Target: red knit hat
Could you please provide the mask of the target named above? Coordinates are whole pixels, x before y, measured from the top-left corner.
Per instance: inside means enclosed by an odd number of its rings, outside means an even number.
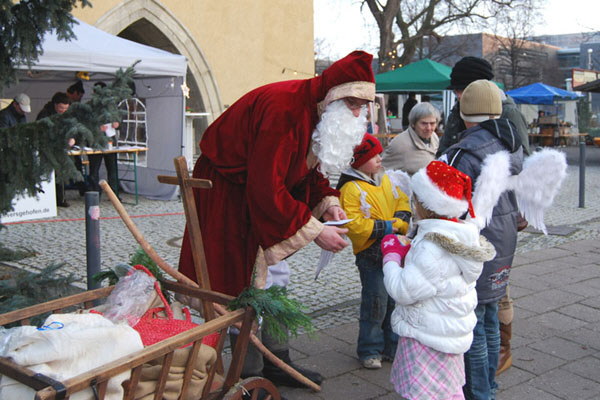
[[[419,201],[423,206],[439,215],[454,218],[462,216],[465,212],[469,211],[470,217],[475,218],[473,207],[471,202],[472,194],[472,185],[471,178],[462,172],[440,161],[433,161],[413,175],[411,179],[411,184],[413,191],[418,197]]]
[[[365,133],[362,142],[354,148],[353,161],[351,166],[356,169],[363,165],[376,155],[383,152],[383,148],[379,140],[369,133]]]

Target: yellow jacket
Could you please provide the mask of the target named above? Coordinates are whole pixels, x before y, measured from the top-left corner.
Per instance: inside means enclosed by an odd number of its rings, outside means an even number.
[[[377,220],[389,222],[385,225],[391,230],[391,226],[398,228],[399,234],[406,234],[409,225],[407,221],[393,217],[400,212],[410,212],[410,204],[407,195],[397,186],[393,188],[389,178],[385,173],[381,178],[379,186],[366,181],[364,177],[356,175],[357,170],[351,170],[340,177],[348,180],[341,188],[340,202],[348,217],[353,220],[344,226],[349,229],[348,236],[352,242],[354,255],[368,248],[378,239],[382,238],[385,234],[392,233],[391,231],[382,231],[374,232]]]

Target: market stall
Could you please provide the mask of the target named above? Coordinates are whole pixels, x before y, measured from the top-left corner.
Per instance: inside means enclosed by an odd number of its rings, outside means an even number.
[[[577,100],[582,96],[577,93],[558,88],[539,82],[509,91],[506,94],[511,96],[517,104],[548,105],[555,105],[553,115],[542,115],[542,112],[530,125],[530,131],[529,136],[532,143],[544,146],[554,146],[565,145],[572,141],[577,141],[580,135],[573,127],[576,123],[573,112],[575,107],[574,100]],[[562,106],[563,119],[559,118],[559,108]],[[572,116],[565,118],[564,115],[573,114]],[[565,105],[563,102],[572,103]]]
[[[42,43],[43,53],[30,69],[23,65],[19,76],[19,83],[5,89],[0,96],[9,99],[21,92],[28,94],[31,99],[32,112],[28,116],[29,121],[33,120],[39,111],[55,92],[64,91],[77,80],[76,74],[80,71],[86,71],[91,79],[82,81],[86,93],[81,101],[86,102],[93,91],[93,84],[99,81],[110,82],[119,68],[127,68],[136,62],[135,89],[138,107],[128,109],[129,113],[121,127],[120,140],[124,140],[126,145],[136,145],[149,148],[146,156],[138,158],[137,175],[139,194],[152,198],[171,199],[176,195],[176,188],[158,184],[156,175],[174,172],[172,159],[182,154],[184,139],[184,115],[185,103],[183,90],[187,66],[185,57],[114,36],[82,22],[72,27],[75,37],[72,41],[60,41],[54,33],[47,33]],[[133,180],[134,171],[132,167],[123,169],[120,178]],[[129,192],[135,192],[134,183],[123,182],[122,186]],[[131,138],[135,138],[136,143],[131,143]]]

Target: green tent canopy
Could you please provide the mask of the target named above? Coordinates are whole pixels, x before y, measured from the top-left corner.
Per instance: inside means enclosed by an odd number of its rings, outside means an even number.
[[[412,91],[424,92],[429,91],[445,91],[450,84],[450,75],[452,68],[443,64],[428,59],[424,59],[394,70],[375,75],[376,87],[376,92],[381,93]]]

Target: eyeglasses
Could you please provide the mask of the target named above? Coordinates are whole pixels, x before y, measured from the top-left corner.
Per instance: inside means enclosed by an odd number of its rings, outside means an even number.
[[[366,106],[369,102],[369,101],[357,98],[351,97],[347,97],[343,99],[347,107],[352,111],[359,110],[364,106]]]

